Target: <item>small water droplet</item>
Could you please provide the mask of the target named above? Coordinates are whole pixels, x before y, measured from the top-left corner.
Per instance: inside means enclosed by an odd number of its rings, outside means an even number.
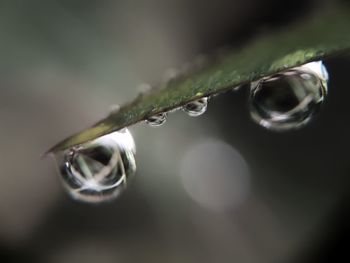
[[[101,137],[85,144],[66,150],[55,155],[63,184],[69,193],[74,199],[91,203],[97,203],[110,200],[116,198],[126,188],[127,182],[136,172],[136,163],[135,158],[136,150],[133,138],[129,131],[126,128],[121,131],[115,132]]]
[[[158,127],[162,125],[166,122],[167,117],[167,113],[166,112],[163,112],[156,114],[149,117],[145,120],[146,123],[153,127]]]
[[[205,113],[207,109],[208,103],[208,98],[206,97],[204,97],[197,100],[190,102],[183,106],[183,110],[190,116],[192,117],[196,117],[201,115]]]
[[[264,78],[262,80],[252,83],[250,95],[250,110],[252,118],[261,125],[266,128],[277,131],[283,131],[291,129],[295,129],[303,126],[308,123],[317,111],[324,100],[327,93],[327,88],[328,74],[326,69],[322,62],[313,62]]]

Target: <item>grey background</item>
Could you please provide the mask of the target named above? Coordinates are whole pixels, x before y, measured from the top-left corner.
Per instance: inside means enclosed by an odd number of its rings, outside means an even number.
[[[251,121],[247,107],[247,89],[222,95],[211,100],[206,115],[193,119],[180,112],[172,114],[162,128],[154,129],[140,123],[131,129],[137,145],[138,174],[129,185],[129,189],[117,200],[96,207],[71,201],[62,188],[52,160],[39,158],[47,148],[64,137],[86,127],[108,113],[110,105],[126,103],[137,95],[137,86],[142,82],[158,83],[167,68],[178,68],[201,54],[206,54],[227,45],[237,49],[257,36],[283,30],[286,25],[302,19],[318,9],[332,5],[332,1],[277,1],[237,0],[201,1],[197,0],[99,1],[75,1],[3,0],[0,5],[0,262],[284,262],[337,262],[335,256],[344,253],[345,235],[348,231],[347,220],[350,165],[347,152],[349,148],[348,70],[349,60],[345,57],[332,58],[325,62],[330,72],[330,93],[320,113],[310,125],[299,131],[279,134],[264,130]]]

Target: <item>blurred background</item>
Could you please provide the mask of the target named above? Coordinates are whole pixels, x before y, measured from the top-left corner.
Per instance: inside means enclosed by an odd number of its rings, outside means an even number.
[[[241,262],[337,262],[340,255],[346,255],[349,230],[349,164],[350,134],[348,99],[349,95],[348,78],[349,59],[341,56],[324,61],[330,73],[330,93],[323,108],[311,124],[299,131],[283,133],[271,133],[252,122],[247,106],[248,90],[224,94],[209,101],[208,113],[199,118],[191,118],[181,112],[171,114],[166,124],[157,130],[141,123],[130,128],[137,145],[138,172],[123,195],[113,202],[100,205],[87,205],[70,200],[61,185],[52,159],[41,159],[41,154],[59,140],[88,126],[108,114],[110,105],[124,103],[137,96],[137,86],[143,82],[158,83],[168,68],[179,68],[200,54],[207,54],[227,45],[238,49],[258,36],[286,30],[289,24],[301,21],[321,9],[332,5],[336,1],[222,0],[141,0],[137,1],[47,0],[1,0],[0,7],[0,262],[7,262]]]

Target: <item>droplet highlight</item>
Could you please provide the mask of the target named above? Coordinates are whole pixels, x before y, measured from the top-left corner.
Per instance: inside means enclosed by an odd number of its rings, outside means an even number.
[[[149,117],[144,121],[149,125],[153,127],[158,127],[162,125],[166,122],[167,118],[167,114],[166,112],[163,112],[156,114]]]
[[[183,106],[183,111],[187,113],[189,116],[193,117],[197,117],[205,113],[207,109],[208,105],[208,97],[204,97],[197,100],[190,102]]]
[[[251,84],[250,98],[249,101],[251,117],[260,125],[268,129],[276,131],[284,131],[299,128],[307,124],[318,110],[323,102],[327,94],[329,74],[321,61],[309,63],[262,79]]]
[[[92,203],[98,203],[114,199],[120,195],[126,188],[128,180],[136,173],[136,162],[135,158],[136,150],[135,144],[132,136],[126,127],[126,129],[106,135],[87,143],[56,154],[56,160],[59,168],[60,174],[64,187],[73,198],[80,201]]]

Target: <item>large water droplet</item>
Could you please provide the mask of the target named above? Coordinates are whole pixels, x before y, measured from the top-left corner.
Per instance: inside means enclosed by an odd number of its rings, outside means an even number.
[[[208,103],[208,98],[206,97],[204,97],[197,100],[190,102],[183,106],[183,110],[190,116],[192,117],[196,117],[201,115],[205,113],[207,109]]]
[[[115,132],[101,137],[95,140],[82,145],[78,146],[57,154],[56,157],[63,183],[70,195],[75,199],[86,202],[96,203],[113,199],[117,197],[126,187],[128,179],[135,174],[136,170],[135,154],[136,152],[133,137],[126,128],[121,131]]]
[[[306,64],[265,78],[252,84],[250,95],[250,111],[253,119],[262,126],[272,130],[281,131],[298,128],[308,123],[317,111],[324,100],[327,93],[327,88],[328,74],[326,69],[321,61]]]
[[[153,127],[158,127],[162,125],[166,122],[167,117],[167,113],[166,112],[162,112],[160,113],[159,113],[149,117],[145,120],[147,124],[148,124]]]

